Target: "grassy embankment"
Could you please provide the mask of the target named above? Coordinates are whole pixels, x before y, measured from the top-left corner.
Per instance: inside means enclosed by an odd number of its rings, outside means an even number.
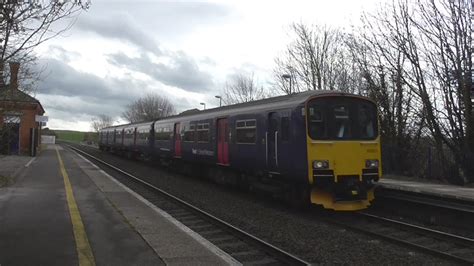
[[[56,134],[58,140],[62,140],[67,141],[78,143],[84,141],[92,141],[97,142],[97,134],[92,132],[85,132],[66,130],[53,130]]]
[[[4,176],[0,175],[0,188],[5,186],[8,185],[9,181],[9,178]]]

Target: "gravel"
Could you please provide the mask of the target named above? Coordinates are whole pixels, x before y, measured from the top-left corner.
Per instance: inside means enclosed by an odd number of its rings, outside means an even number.
[[[293,210],[284,203],[264,196],[250,193],[218,185],[201,178],[194,178],[173,173],[165,169],[156,167],[146,163],[128,160],[89,148],[84,148],[96,156],[149,181],[158,187],[244,230],[264,240],[304,259],[316,264],[378,265],[382,264],[397,265],[404,264],[415,265],[449,265],[453,263],[426,254],[396,245],[359,233],[350,231],[338,226],[325,222],[319,215],[324,216],[325,211],[317,207],[313,207],[304,212]]]

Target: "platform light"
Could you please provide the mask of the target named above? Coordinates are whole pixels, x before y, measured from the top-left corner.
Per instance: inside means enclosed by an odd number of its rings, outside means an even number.
[[[290,94],[294,93],[292,91],[292,80],[293,78],[291,74],[284,74],[280,76],[282,77],[282,78],[289,81],[289,94]]]
[[[217,95],[214,97],[219,99],[219,107],[223,106],[222,105],[222,97],[219,95]]]

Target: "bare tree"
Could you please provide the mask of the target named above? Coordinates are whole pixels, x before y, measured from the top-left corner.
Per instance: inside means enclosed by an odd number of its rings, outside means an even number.
[[[261,99],[266,98],[266,93],[263,87],[258,85],[254,78],[254,74],[247,75],[241,73],[232,76],[225,86],[223,93],[223,102],[227,105],[240,103],[253,101]]]
[[[95,132],[99,132],[100,129],[114,125],[113,124],[113,118],[107,115],[102,114],[93,118],[91,122],[91,127],[94,131]]]
[[[276,86],[283,92],[287,94],[308,90],[327,90],[358,91],[360,84],[360,75],[354,72],[358,70],[355,65],[345,44],[344,40],[350,37],[342,33],[339,29],[316,25],[310,26],[300,23],[296,23],[291,26],[291,30],[293,41],[287,48],[283,55],[275,60],[276,64],[274,71],[274,75],[276,82]],[[287,79],[287,75],[291,76],[291,86]]]
[[[22,66],[19,74],[20,90],[27,92],[32,91],[35,84],[41,73],[33,69],[39,69],[35,65],[37,60],[34,54],[34,48],[68,30],[72,25],[76,16],[81,10],[85,10],[89,8],[90,4],[90,0],[80,1],[26,1],[6,0],[0,2],[0,87],[5,84],[5,80],[8,76],[4,70],[6,64],[12,61],[20,63]],[[57,21],[61,21],[63,26],[58,25]]]
[[[88,8],[91,1],[25,1],[7,0],[0,3],[0,39],[0,61],[5,62],[12,60],[19,61],[25,56],[29,55],[36,46],[55,37],[59,34],[67,30],[72,26],[74,15],[80,11]],[[62,22],[69,20],[65,27],[57,28],[53,28],[54,23],[61,20]]]
[[[156,94],[149,94],[141,98],[140,98],[127,106],[126,110],[123,112],[122,117],[128,121],[131,122],[149,121],[166,117],[175,114],[175,108],[171,102],[166,98]]]
[[[387,56],[387,48],[399,52],[398,56],[402,61],[390,59],[385,61],[393,69],[398,70],[398,82],[410,91],[416,108],[415,115],[421,118],[427,134],[432,138],[435,148],[444,168],[444,176],[454,182],[474,181],[474,125],[471,96],[472,82],[472,54],[473,50],[472,3],[466,0],[448,0],[407,2],[400,0],[389,5],[371,19],[366,19],[366,25],[372,33],[372,45]],[[395,67],[398,61],[401,66]]]
[[[398,47],[389,47],[384,38],[379,38],[373,28],[368,25],[365,19],[366,25],[357,37],[346,41],[346,45],[348,46],[360,74],[362,81],[360,94],[366,95],[376,102],[379,110],[380,131],[382,138],[382,154],[384,173],[407,174],[419,174],[419,164],[413,164],[413,155],[419,142],[424,119],[416,114],[418,104],[411,90],[403,81],[404,69],[407,60]]]

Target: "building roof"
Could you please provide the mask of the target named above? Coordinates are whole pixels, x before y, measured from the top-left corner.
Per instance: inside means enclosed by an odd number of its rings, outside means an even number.
[[[24,92],[20,90],[16,89],[12,89],[7,86],[0,88],[0,101],[15,102],[33,103],[39,105],[43,113],[45,112],[45,111],[40,102],[40,101]]]

